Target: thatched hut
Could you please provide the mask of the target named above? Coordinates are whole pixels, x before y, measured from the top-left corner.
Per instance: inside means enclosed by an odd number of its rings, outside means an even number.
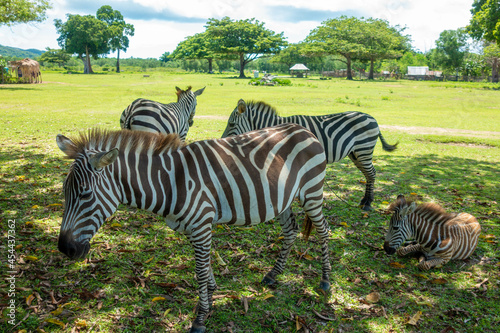
[[[305,65],[301,64],[295,64],[294,66],[289,69],[292,77],[296,74],[297,78],[301,78],[305,76],[307,79],[307,76],[309,72],[309,70]]]
[[[40,68],[39,64],[37,61],[27,58],[17,61],[10,61],[9,64],[10,70],[18,77],[18,82],[27,83],[42,83]]]

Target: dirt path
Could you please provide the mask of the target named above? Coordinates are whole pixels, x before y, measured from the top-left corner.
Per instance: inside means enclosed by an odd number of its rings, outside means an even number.
[[[448,135],[468,137],[487,138],[496,139],[500,139],[500,132],[488,131],[478,131],[458,129],[454,129],[433,127],[411,127],[388,125],[378,125],[382,130],[386,129],[387,130],[399,131],[404,132],[410,134],[419,134],[442,135]]]

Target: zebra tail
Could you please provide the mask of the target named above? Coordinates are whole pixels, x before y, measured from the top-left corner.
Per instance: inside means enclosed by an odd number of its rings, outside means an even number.
[[[393,151],[397,149],[398,141],[396,144],[392,145],[390,144],[386,141],[381,133],[379,133],[379,137],[382,143],[383,149],[388,152]]]
[[[313,225],[311,220],[307,214],[306,214],[305,218],[304,225],[302,233],[305,239],[307,242],[310,235],[313,228]]]

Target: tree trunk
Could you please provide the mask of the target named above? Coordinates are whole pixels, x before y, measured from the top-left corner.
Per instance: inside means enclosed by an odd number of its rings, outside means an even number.
[[[372,59],[370,59],[370,66],[368,79],[370,80],[374,80],[374,60]]]
[[[120,73],[120,65],[119,61],[120,49],[117,49],[117,60],[116,69],[116,73]]]
[[[347,71],[347,75],[346,79],[349,80],[353,80],[352,73],[351,59],[350,56],[344,56],[346,57]]]
[[[495,58],[492,63],[492,82],[494,83],[498,83],[499,81],[499,70],[500,64],[498,58]]]
[[[244,68],[245,64],[244,55],[243,53],[240,53],[240,73],[239,78],[246,78],[246,77],[244,73]]]
[[[213,73],[213,59],[211,58],[206,59],[208,60],[208,73],[211,73],[209,74]]]
[[[88,53],[88,48],[86,45],[86,56],[85,60],[81,59],[84,61],[84,74],[93,74],[93,71],[91,66],[89,52]]]

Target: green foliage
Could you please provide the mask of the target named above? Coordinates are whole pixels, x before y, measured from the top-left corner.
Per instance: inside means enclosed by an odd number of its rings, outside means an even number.
[[[436,42],[436,46],[434,55],[434,59],[437,65],[444,69],[448,69],[457,72],[464,67],[464,61],[468,52],[467,45],[468,36],[465,29],[461,28],[456,30],[446,30],[441,32],[440,36]]]
[[[240,59],[240,78],[245,77],[244,71],[245,65],[263,55],[279,53],[282,47],[286,45],[285,37],[282,32],[278,34],[264,27],[264,23],[254,19],[234,20],[224,16],[221,20],[213,18],[209,19],[206,26],[207,37],[211,39],[214,48],[214,52],[234,56]]]
[[[466,28],[473,38],[478,40],[483,39],[490,42],[495,42],[500,46],[500,4],[498,0],[474,0],[471,11],[472,17],[469,24]]]
[[[39,57],[38,61],[43,63],[47,63],[56,64],[60,67],[62,66],[70,60],[71,56],[71,55],[65,52],[64,50],[60,49],[53,49],[47,48],[45,52]]]
[[[292,82],[290,79],[278,78],[273,78],[270,82],[263,80],[259,78],[254,78],[249,81],[249,85],[260,86],[272,85],[277,86],[292,86]]]
[[[28,49],[26,50],[18,48],[0,45],[0,55],[1,55],[6,58],[11,58],[11,60],[29,58],[33,59],[38,57],[39,56],[43,53],[43,51],[35,49]]]
[[[4,1],[0,4],[0,26],[5,25],[10,26],[21,23],[38,22],[43,22],[46,18],[46,11],[51,8],[50,2],[46,0],[10,0]]]
[[[90,56],[97,58],[100,54],[104,54],[108,53],[110,49],[109,42],[111,35],[106,23],[98,19],[91,15],[82,16],[78,15],[67,14],[67,21],[63,23],[60,19],[53,20],[57,31],[60,35],[57,40],[59,45],[68,53],[75,54],[84,62],[85,66],[84,73],[92,73],[92,69],[90,63]]]

